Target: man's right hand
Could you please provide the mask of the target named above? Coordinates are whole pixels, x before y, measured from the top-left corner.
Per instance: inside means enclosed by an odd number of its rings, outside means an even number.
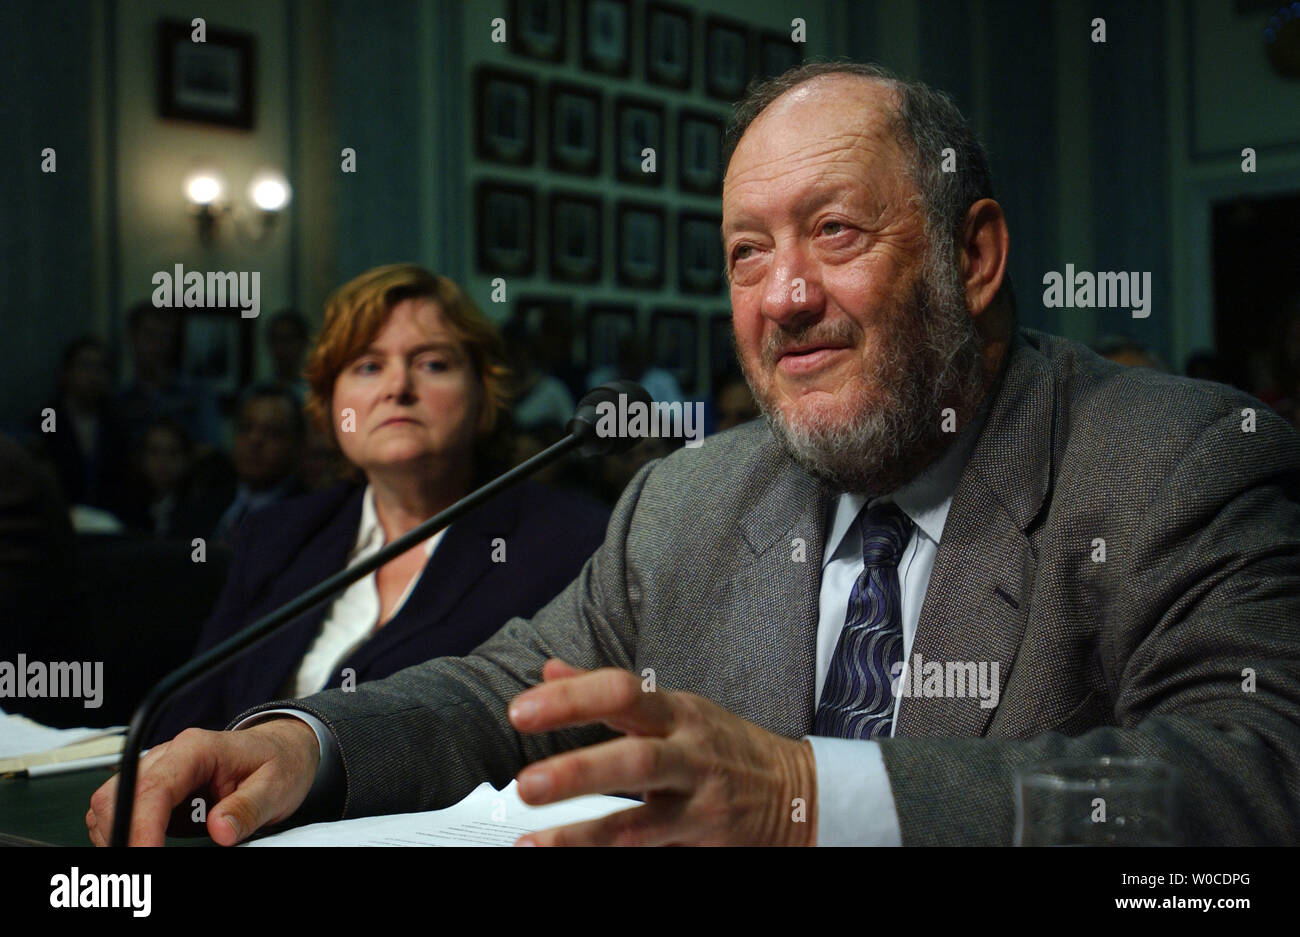
[[[219,845],[233,845],[248,838],[260,827],[287,819],[301,806],[311,788],[320,758],[319,744],[311,727],[301,720],[283,716],[236,731],[216,732],[187,728],[169,742],[155,747],[141,760],[129,838],[129,845],[163,845],[173,810],[184,803],[187,811],[193,796],[210,797],[206,811],[206,830]],[[107,846],[111,835],[119,779],[115,775],[92,795],[86,821],[92,844]]]

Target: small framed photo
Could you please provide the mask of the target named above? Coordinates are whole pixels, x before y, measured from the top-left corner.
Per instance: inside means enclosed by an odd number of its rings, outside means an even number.
[[[793,42],[788,34],[779,32],[765,30],[758,34],[758,77],[765,79],[775,77],[803,63],[803,44]]]
[[[599,92],[586,87],[556,82],[550,89],[549,161],[552,169],[591,176],[599,175],[601,167],[601,98]]]
[[[243,320],[239,310],[226,308],[194,308],[185,310],[182,371],[186,376],[205,383],[221,400],[233,399],[251,378],[254,350],[252,320]]]
[[[622,202],[618,206],[616,214],[617,276],[620,285],[634,288],[661,289],[665,284],[665,215],[662,207],[646,203]]]
[[[477,123],[477,156],[482,159],[505,164],[520,166],[532,164],[534,154],[534,83],[528,75],[489,68],[479,68],[476,73]]]
[[[159,111],[161,116],[250,129],[254,126],[255,39],[251,33],[229,31],[208,27],[204,42],[193,42],[191,25],[187,22],[163,21],[158,24],[158,81]]]
[[[510,0],[509,43],[512,51],[525,56],[546,61],[559,62],[564,60],[566,44],[565,13],[565,0]]]
[[[708,321],[708,356],[710,380],[713,381],[719,376],[738,366],[734,340],[732,316],[729,310],[723,310],[712,313]]]
[[[584,0],[582,12],[582,62],[586,69],[608,75],[626,77],[630,72],[630,5],[628,0]]]
[[[539,336],[549,333],[571,333],[573,326],[573,302],[568,299],[536,295],[526,295],[518,298],[514,305],[514,318],[521,323],[529,336]]]
[[[685,89],[691,85],[692,59],[692,22],[690,12],[684,8],[662,3],[650,2],[646,4],[645,43],[645,59],[646,79],[652,83],[672,88]]]
[[[602,277],[602,247],[601,228],[602,204],[599,199],[570,193],[553,193],[550,198],[550,271],[553,278],[564,282],[579,283],[594,283]]]
[[[535,196],[533,188],[494,181],[482,181],[477,188],[477,263],[481,273],[525,276],[533,274],[535,262]]]
[[[615,104],[615,159],[618,178],[623,181],[658,187],[662,183],[658,169],[664,152],[665,134],[664,107],[657,102],[640,98],[620,97]],[[647,149],[654,150],[653,164],[648,163]],[[648,165],[653,165],[654,172],[644,170]]]
[[[720,234],[721,220],[719,216],[684,212],[679,217],[678,239],[679,243],[679,286],[682,292],[697,294],[715,294],[720,290],[723,280],[722,274],[723,262]]]
[[[595,372],[603,368],[611,368],[617,373],[619,366],[619,348],[624,341],[636,338],[637,327],[635,306],[621,304],[592,304],[587,307],[587,365],[589,372]]]
[[[749,44],[749,33],[743,25],[711,16],[706,21],[704,37],[704,56],[705,90],[710,95],[730,103],[740,98],[748,82],[750,66]]]
[[[687,310],[657,309],[652,312],[651,337],[651,359],[656,365],[669,371],[685,394],[693,394],[697,385],[700,320],[694,312]]]
[[[684,191],[706,195],[717,195],[721,193],[722,171],[722,139],[725,126],[721,118],[703,112],[684,110],[679,114],[678,148],[678,186]]]

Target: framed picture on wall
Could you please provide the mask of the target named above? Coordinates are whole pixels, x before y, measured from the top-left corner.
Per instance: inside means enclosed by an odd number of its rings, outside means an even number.
[[[678,186],[684,191],[707,195],[720,195],[722,175],[721,159],[724,125],[721,118],[703,112],[684,110],[679,114],[678,151]]]
[[[187,22],[163,21],[158,24],[158,95],[160,116],[252,129],[254,122],[255,90],[255,40],[253,34],[207,27],[205,42],[192,42],[192,26]]]
[[[510,18],[508,22],[510,48],[516,53],[538,59],[555,62],[563,61],[565,57],[566,36],[565,23],[565,0],[510,0]]]
[[[692,22],[690,12],[684,8],[663,3],[649,2],[646,6],[645,41],[645,67],[647,80],[655,84],[681,89],[687,88],[691,85],[692,57]]]
[[[652,313],[651,336],[651,359],[654,364],[667,370],[674,376],[683,392],[693,394],[697,385],[699,317],[691,310],[657,309]]]
[[[182,371],[188,377],[205,384],[223,401],[232,400],[247,383],[252,373],[254,331],[252,321],[243,319],[238,309],[224,308],[192,308],[184,310],[183,327],[184,331]]]
[[[661,182],[659,167],[664,152],[665,136],[664,107],[660,104],[649,99],[619,97],[615,107],[615,157],[618,179],[649,186],[659,186]],[[645,171],[643,167],[649,165],[647,149],[654,149],[653,172]]]
[[[721,289],[723,260],[720,237],[720,216],[683,212],[679,217],[678,241],[679,247],[679,286],[682,292],[697,294],[715,294]]]
[[[713,313],[708,320],[708,347],[709,377],[712,383],[721,375],[738,366],[734,345],[731,311],[725,309]]]
[[[535,263],[535,194],[531,187],[492,181],[482,181],[477,188],[477,263],[480,271],[487,274],[527,276],[532,274]]]
[[[550,199],[550,271],[553,278],[564,282],[591,283],[600,280],[602,270],[601,225],[602,205],[599,199],[570,193],[553,193]]]
[[[528,75],[491,68],[479,68],[476,72],[477,126],[477,154],[480,159],[513,165],[530,165],[534,155],[534,83]]]
[[[549,162],[552,169],[591,176],[599,174],[601,166],[601,98],[599,92],[582,86],[560,83],[554,83],[550,90]]]
[[[623,202],[618,205],[616,214],[617,276],[620,285],[634,288],[661,289],[665,283],[665,214],[661,207],[647,203]]]
[[[704,62],[705,90],[710,95],[730,103],[740,98],[749,79],[750,57],[748,50],[749,34],[743,25],[711,16],[706,21],[704,37]]]
[[[619,346],[625,339],[636,337],[636,310],[634,306],[622,304],[602,304],[590,304],[587,308],[587,366],[590,372],[606,367],[618,370]]]
[[[801,64],[803,60],[803,44],[791,41],[790,34],[764,30],[758,34],[758,73],[761,78],[774,77]]]
[[[582,11],[582,61],[585,68],[607,75],[626,77],[630,71],[630,5],[628,0],[584,0]]]

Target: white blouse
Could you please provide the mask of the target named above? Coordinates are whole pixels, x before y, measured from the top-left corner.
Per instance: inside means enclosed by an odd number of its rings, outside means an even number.
[[[374,571],[353,584],[333,601],[325,617],[319,634],[303,659],[293,680],[292,695],[296,697],[306,696],[321,690],[329,683],[337,666],[362,643],[369,638],[379,621],[381,605]],[[385,545],[386,537],[377,515],[372,487],[367,485],[363,498],[361,519],[355,545],[348,557],[349,568],[370,557]],[[423,574],[423,570],[413,576],[394,607],[390,619],[398,614]],[[426,561],[449,528],[445,528],[424,542]]]

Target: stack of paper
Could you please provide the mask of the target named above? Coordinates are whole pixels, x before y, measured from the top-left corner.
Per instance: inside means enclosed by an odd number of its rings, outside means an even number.
[[[22,771],[33,766],[67,762],[120,752],[124,743],[124,727],[59,729],[47,727],[19,715],[0,713],[0,775]]]
[[[535,807],[525,804],[518,796],[516,783],[512,782],[499,792],[486,782],[453,807],[431,812],[399,814],[309,825],[248,842],[247,846],[510,846],[525,833],[592,819],[639,806],[638,802],[622,798],[598,795],[580,797],[550,805]]]

